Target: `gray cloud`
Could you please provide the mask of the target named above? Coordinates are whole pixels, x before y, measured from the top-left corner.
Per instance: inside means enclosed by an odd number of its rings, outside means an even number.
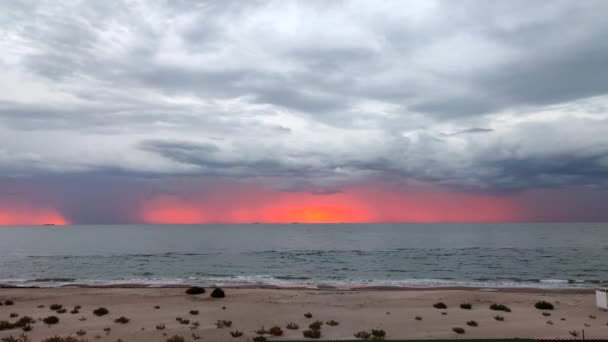
[[[607,155],[608,47],[604,37],[608,24],[602,15],[608,10],[606,1],[534,3],[527,1],[494,2],[460,1],[385,1],[375,4],[362,2],[254,1],[248,3],[217,1],[112,1],[100,3],[68,3],[12,2],[1,5],[0,80],[0,175],[12,177],[71,174],[86,179],[118,173],[127,179],[184,176],[263,180],[284,191],[338,192],[344,183],[375,179],[411,179],[472,191],[504,192],[538,188],[575,186],[606,187]]]

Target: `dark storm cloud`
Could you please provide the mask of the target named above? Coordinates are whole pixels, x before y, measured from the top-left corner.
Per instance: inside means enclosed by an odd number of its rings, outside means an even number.
[[[311,2],[307,1],[110,1],[89,3],[10,2],[0,5],[0,50],[0,175],[77,175],[84,189],[89,178],[92,192],[104,187],[92,181],[120,173],[125,184],[146,177],[194,176],[273,180],[275,187],[287,191],[336,192],[345,183],[370,179],[413,179],[473,191],[499,192],[561,186],[606,186],[608,161],[603,147],[607,146],[608,46],[606,42],[608,3],[604,1],[510,2],[456,1]]]

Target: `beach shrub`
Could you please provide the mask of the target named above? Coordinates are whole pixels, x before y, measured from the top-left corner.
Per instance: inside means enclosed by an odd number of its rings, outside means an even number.
[[[63,337],[57,336],[56,336],[42,340],[42,342],[88,342],[85,340],[70,336]]]
[[[567,318],[563,317],[559,319],[562,321],[565,321],[566,319]],[[607,323],[607,325],[608,325],[608,324]]]
[[[9,306],[14,305],[14,301],[12,300],[5,300],[4,303],[4,305]]]
[[[319,330],[323,324],[323,322],[318,320],[314,322],[309,325],[310,330],[311,329],[314,329]]]
[[[92,312],[97,316],[103,316],[108,314],[109,312],[109,310],[103,307],[100,307],[96,309]]]
[[[472,304],[470,303],[462,303],[464,304],[460,304],[460,308],[462,309],[466,309],[468,310],[472,309]]]
[[[123,324],[127,324],[130,320],[130,319],[124,316],[122,316],[114,320],[115,323]]]
[[[585,328],[586,327],[590,327],[591,325],[587,323],[584,323]]]
[[[267,342],[267,341],[266,337],[262,336],[257,336],[257,337],[252,338],[253,342]]]
[[[12,318],[15,318],[19,316],[19,314],[17,313],[11,313],[8,315]]]
[[[191,315],[198,315],[199,313],[199,311],[197,310],[190,310],[189,313]]]
[[[463,334],[465,333],[465,329],[458,327],[454,327],[452,330],[458,334]]]
[[[186,291],[186,294],[191,295],[196,295],[203,294],[205,293],[205,289],[201,287],[195,286],[190,288],[189,287]]]
[[[540,310],[554,310],[554,308],[553,304],[545,301],[539,301],[535,303],[535,308],[539,309]]]
[[[21,328],[24,332],[28,332],[34,329],[33,328],[31,325],[28,324],[26,325]]]
[[[553,325],[554,323],[550,320],[549,319],[546,323],[549,325]]]
[[[542,315],[546,317],[551,315],[551,313],[547,312],[543,312]]]
[[[466,322],[468,326],[470,326],[477,327],[478,325],[478,324],[475,320],[471,320]]]
[[[217,320],[215,324],[218,327],[216,328],[220,328],[231,327],[232,323],[232,321],[228,320]]]
[[[80,305],[76,305],[74,308],[74,309],[79,310],[83,307]]]
[[[79,318],[79,321],[86,321],[87,319],[87,318],[83,316],[84,317]]]
[[[505,305],[501,304],[499,304],[493,303],[495,304],[491,304],[490,307],[491,310],[498,311],[511,312],[511,309]]]
[[[56,313],[61,314],[66,313],[67,311],[67,309],[63,308],[58,310],[57,309]]]
[[[223,298],[225,297],[225,293],[224,290],[218,287],[211,292],[210,297],[215,298]]]
[[[182,337],[178,335],[175,335],[166,340],[166,342],[185,342],[185,339]]]
[[[312,318],[312,314],[309,312],[307,313],[306,313],[303,315],[307,318]]]
[[[231,336],[236,338],[237,337],[241,337],[244,333],[242,331],[238,331],[239,330],[235,331],[231,331],[230,334]]]
[[[436,302],[438,303],[433,304],[433,307],[437,309],[447,309],[447,305],[445,303],[441,302]]]
[[[261,335],[268,334],[268,332],[263,325],[262,328],[255,331],[256,334]]]
[[[195,322],[193,322],[190,328],[192,330],[198,329],[198,328],[200,325],[201,324],[197,321]]]
[[[282,336],[283,334],[283,330],[278,326],[274,326],[268,331],[270,335],[275,336]]]
[[[46,306],[44,305],[38,305],[37,308],[43,308]],[[1,306],[1,302],[0,304]]]
[[[497,316],[494,316],[494,319],[498,321],[504,321],[504,317],[499,315],[495,315]]]
[[[160,306],[156,305],[155,307],[154,305],[154,309],[160,309]]]
[[[353,335],[357,338],[364,339],[369,339],[371,337],[371,333],[370,333],[366,331],[360,331],[358,332],[357,332]]]
[[[7,321],[0,321],[0,331],[6,330],[13,329],[13,324]]]
[[[156,330],[165,330],[165,328],[166,328],[164,324],[157,324],[156,326]]]
[[[36,321],[31,317],[27,316],[23,316],[12,325],[15,327],[23,327],[30,324],[34,324]]]
[[[287,324],[286,328],[291,330],[295,330],[299,329],[299,325],[293,322],[291,322]]]
[[[43,322],[48,325],[53,325],[59,323],[59,318],[55,316],[49,316],[45,318],[44,317]]]
[[[416,315],[415,320],[421,321],[422,319],[422,317],[421,316],[417,316]]]
[[[372,329],[371,331],[371,335],[376,339],[381,339],[385,337],[386,335],[385,331],[381,329]]]
[[[69,312],[72,314],[78,314],[79,312],[79,310],[75,308]]]
[[[82,329],[81,329],[77,331],[76,330],[76,335],[78,336],[82,336],[86,335],[86,331]]]
[[[320,329],[310,329],[303,331],[303,335],[305,338],[318,339],[321,337],[321,333]]]
[[[192,337],[195,341],[196,340],[200,339],[200,336],[194,333],[192,333]]]
[[[326,321],[325,324],[329,326],[335,326],[339,325],[339,322],[338,322],[334,320],[329,320],[331,321]]]
[[[594,315],[589,315],[589,318],[592,319],[596,319],[596,316]]]
[[[8,336],[0,339],[0,341],[5,342],[31,342],[31,340],[27,335],[23,334],[16,338],[11,335]]]
[[[175,319],[181,324],[186,325],[187,325],[191,322],[189,321],[191,320],[184,318],[179,317]]]
[[[444,315],[447,315],[447,312],[443,312],[440,314]]]
[[[59,310],[63,308],[63,305],[59,304],[53,304],[49,307],[52,311],[56,311]]]
[[[578,337],[578,331],[574,330],[570,331],[569,330],[569,334],[574,337]]]

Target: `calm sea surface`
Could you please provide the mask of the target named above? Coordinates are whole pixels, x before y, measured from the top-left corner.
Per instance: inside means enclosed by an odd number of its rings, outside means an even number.
[[[45,227],[0,227],[0,284],[50,286],[60,286],[68,284],[116,284],[133,283],[154,285],[177,284],[269,284],[283,286],[314,286],[323,285],[346,286],[446,286],[453,285],[501,287],[589,287],[608,281],[608,223],[563,224],[355,224],[223,225],[136,225]]]

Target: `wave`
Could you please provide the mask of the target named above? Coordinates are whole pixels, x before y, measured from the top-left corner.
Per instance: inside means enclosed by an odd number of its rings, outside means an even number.
[[[85,279],[63,278],[11,279],[0,279],[0,287],[49,287],[85,286],[102,287],[125,286],[160,287],[200,285],[205,286],[225,286],[229,287],[250,286],[269,286],[281,288],[324,288],[331,287],[343,289],[353,289],[371,287],[411,288],[469,287],[474,288],[527,288],[550,289],[579,289],[592,288],[606,281],[589,281],[562,279],[528,279],[524,280],[512,279],[484,279],[466,280],[444,279],[397,279],[393,280],[381,279],[366,280],[362,279],[337,280],[333,279],[314,279],[302,276],[273,276],[269,275],[231,276],[204,276],[181,278],[142,278],[120,279]]]

